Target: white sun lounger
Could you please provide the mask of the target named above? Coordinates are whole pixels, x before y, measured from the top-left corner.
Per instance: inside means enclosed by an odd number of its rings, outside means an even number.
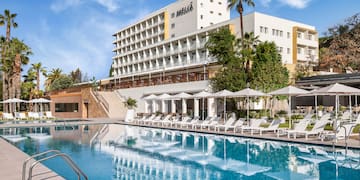
[[[339,140],[348,138],[351,134],[353,129],[355,126],[354,124],[344,124],[346,125],[338,126],[336,132],[337,133],[332,132],[328,133],[324,133],[321,138],[322,142],[325,138],[325,140],[335,140],[337,142]]]
[[[223,124],[219,124],[215,126],[215,132],[217,128],[218,132],[219,131],[222,129],[224,129],[225,133],[227,129],[235,122],[235,118],[231,117]]]
[[[263,120],[264,119],[252,119],[250,120],[251,122],[250,126],[244,126],[240,127],[241,131],[241,133],[242,133],[247,130],[251,130],[255,128],[259,128]]]
[[[274,131],[275,132],[277,131],[281,122],[281,120],[279,119],[274,119],[270,124],[269,126],[265,128],[266,127],[256,127],[252,129],[251,130],[251,134],[252,136],[254,132],[259,132],[260,135],[262,135],[262,132]]]
[[[298,135],[305,135],[305,139],[307,140],[309,135],[315,135],[319,134],[324,131],[325,126],[329,123],[331,122],[327,120],[317,120],[315,124],[311,131],[301,130],[302,131],[297,131],[295,130],[289,133],[288,131],[288,136],[289,138],[292,133],[294,138],[295,140],[297,136]]]

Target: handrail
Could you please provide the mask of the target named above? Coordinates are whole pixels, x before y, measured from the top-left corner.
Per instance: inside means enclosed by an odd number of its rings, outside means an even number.
[[[31,156],[24,161],[22,171],[22,180],[25,180],[26,179],[25,174],[26,176],[26,166],[27,164],[30,160],[43,155],[51,153],[61,153],[60,151],[56,150],[49,150],[38,154],[36,154],[32,156]]]
[[[28,179],[31,180],[32,178],[32,170],[40,163],[47,160],[57,157],[62,157],[67,163],[75,172],[78,176],[78,180],[82,180],[81,179],[80,173],[85,179],[86,180],[88,180],[88,178],[84,172],[75,164],[69,156],[63,153],[58,153],[60,154],[57,154],[41,159],[37,161],[32,164],[29,170],[29,174]]]
[[[90,92],[95,98],[99,103],[100,101],[100,104],[102,104],[107,112],[108,114],[109,110],[109,105],[105,99],[100,95],[99,94],[97,91],[90,90]]]

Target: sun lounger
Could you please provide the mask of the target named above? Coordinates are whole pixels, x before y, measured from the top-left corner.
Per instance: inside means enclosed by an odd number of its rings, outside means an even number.
[[[187,116],[183,117],[180,119],[182,120],[176,123],[175,124],[176,127],[179,127],[177,126],[182,127],[187,124],[191,122],[192,121],[191,117]]]
[[[195,128],[200,127],[201,129],[203,123],[204,124],[208,124],[210,120],[211,121],[214,117],[209,117],[211,116],[207,117],[204,121],[200,120],[196,122],[196,123],[192,125],[192,129],[197,129]]]
[[[251,132],[252,136],[254,132],[259,132],[260,135],[262,135],[262,132],[266,132],[271,131],[276,132],[278,129],[281,122],[281,120],[279,119],[274,119],[270,124],[269,126],[265,128],[266,127],[256,127],[252,129],[251,128]]]
[[[2,115],[4,120],[15,120],[15,117],[11,114],[13,113],[9,113],[3,112]]]
[[[144,124],[149,121],[150,121],[156,117],[156,116],[157,115],[153,114],[152,115],[142,121],[140,121]]]
[[[338,126],[336,132],[337,133],[331,132],[325,133],[321,135],[321,140],[335,140],[337,142],[339,140],[343,139],[347,139],[350,135],[351,134],[353,129],[356,126],[353,124],[344,124],[346,125]]]
[[[203,122],[205,123],[202,123],[201,128],[206,128],[207,126],[210,131],[210,127],[215,127],[213,126],[217,125],[220,120],[220,117],[215,117],[207,123]]]
[[[235,122],[235,118],[231,117],[223,124],[219,124],[215,126],[215,132],[217,128],[218,132],[219,131],[222,129],[224,129],[225,133],[227,129]]]
[[[186,127],[191,126],[198,121],[199,121],[199,117],[197,116],[192,119],[187,120],[189,121],[184,121],[180,122],[180,126],[182,127]]]
[[[161,122],[161,125],[164,126],[166,124],[170,124],[171,123],[173,119],[173,115],[171,114],[167,115],[170,116],[168,118],[164,118]]]
[[[176,125],[176,123],[180,122],[181,118],[181,116],[180,115],[176,115],[169,124],[171,127],[174,125]],[[165,122],[165,125],[169,123],[167,123]]]
[[[234,133],[236,132],[236,129],[242,129],[240,128],[244,125],[245,119],[246,118],[239,118],[234,124],[228,127],[228,129],[233,129]]]
[[[309,131],[303,130],[297,131],[295,130],[291,132],[288,132],[288,137],[292,136],[290,135],[292,134],[295,140],[298,134],[299,135],[305,135],[305,139],[307,140],[309,135],[315,135],[319,134],[324,131],[325,126],[329,123],[331,122],[327,120],[317,120],[313,128],[311,128],[313,129]]]
[[[250,126],[244,126],[240,127],[241,131],[242,134],[244,131],[251,130],[255,128],[259,128],[263,120],[264,119],[252,119],[250,120],[251,122]]]
[[[288,138],[290,138],[290,135],[295,132],[301,131],[305,131],[310,122],[310,120],[308,119],[303,119],[301,120],[297,123],[294,125],[294,129],[286,130],[288,129],[278,129],[277,136],[278,138],[281,135],[288,135]]]
[[[152,125],[158,124],[156,123],[162,124],[162,121],[166,120],[165,121],[170,120],[168,119],[172,117],[171,116],[173,115],[169,114],[164,117],[157,120],[152,121]]]

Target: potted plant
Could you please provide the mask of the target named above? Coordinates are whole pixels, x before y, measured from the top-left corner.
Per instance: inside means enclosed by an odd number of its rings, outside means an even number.
[[[125,122],[129,122],[133,120],[134,120],[135,114],[135,109],[133,109],[137,107],[137,102],[136,100],[129,97],[124,103],[125,107],[129,108],[128,109],[125,117]]]

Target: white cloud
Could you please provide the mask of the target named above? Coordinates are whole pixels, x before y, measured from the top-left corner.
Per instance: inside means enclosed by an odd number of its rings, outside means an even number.
[[[301,9],[306,8],[311,0],[278,0],[282,3],[290,6],[291,7]]]
[[[114,0],[96,0],[96,2],[105,7],[110,12],[114,12],[119,9],[119,6],[118,1]]]
[[[260,0],[260,4],[265,7],[269,7],[269,3],[270,4],[272,0]]]
[[[68,8],[74,7],[80,5],[82,3],[81,0],[57,0],[50,5],[51,10],[53,10],[55,12],[60,12],[67,9]]]

